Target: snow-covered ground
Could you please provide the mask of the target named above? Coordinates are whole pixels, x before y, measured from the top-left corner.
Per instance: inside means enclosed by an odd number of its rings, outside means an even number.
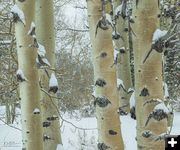
[[[71,123],[80,128],[84,128],[93,129],[91,130],[84,130],[75,128],[75,127],[68,123],[64,122],[61,128],[62,134],[62,138],[64,149],[65,150],[96,150],[97,138],[97,131],[95,128],[97,127],[97,123],[95,118],[94,117],[90,118],[86,118],[78,119],[72,118],[68,115],[67,114],[63,115],[64,119],[71,122]],[[6,125],[1,121],[0,122],[0,150],[21,150],[21,131]],[[130,118],[130,114],[126,116],[122,116],[121,118],[122,132],[126,150],[136,150],[136,140],[135,142],[136,131],[135,126],[136,128],[136,121]],[[175,135],[180,134],[180,112],[176,112],[175,114],[172,131],[171,134]],[[4,116],[5,111],[4,107],[0,107],[0,117]],[[13,126],[21,128],[20,127],[20,119],[18,119],[15,125],[14,123]]]

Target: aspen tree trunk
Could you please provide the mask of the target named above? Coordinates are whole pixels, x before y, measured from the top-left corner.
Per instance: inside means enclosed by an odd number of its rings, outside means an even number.
[[[160,24],[161,30],[168,30],[171,24],[172,20],[172,18],[163,16],[160,18]],[[168,66],[169,61],[168,63],[167,58],[169,58],[172,56],[169,56],[169,51],[166,56],[163,57],[164,61],[163,62],[163,67],[164,65],[163,72],[164,77],[163,79],[166,84],[168,80],[168,76],[165,72],[165,68],[167,64]],[[168,127],[171,127],[173,123],[173,119],[174,117],[173,113],[172,113],[168,115]],[[175,5],[176,1],[175,3],[175,0],[170,0],[172,1],[166,0],[164,1],[164,5],[166,1],[166,3],[170,3],[170,5]],[[170,100],[169,97],[165,97],[165,98],[168,102]],[[161,15],[164,11],[164,8],[161,8]],[[164,94],[165,92],[165,85],[164,87]],[[168,87],[167,87],[168,89],[170,88]]]
[[[125,90],[122,88],[119,89],[119,93],[120,107],[124,112],[129,112],[129,101],[131,93],[128,94],[128,89],[132,87],[132,83],[130,67],[130,56],[128,36],[128,31],[125,30],[128,29],[128,21],[127,19],[123,19],[120,15],[119,18],[117,20],[116,28],[118,33],[123,37],[117,40],[114,40],[115,44],[115,46],[119,51],[123,46],[125,49],[125,53],[124,53],[120,51],[120,52],[117,57],[117,77],[123,81]],[[121,1],[117,0],[114,1],[114,6],[115,8],[119,6],[122,2],[122,0]]]
[[[35,20],[37,28],[36,32],[37,36],[38,42],[44,46],[46,51],[46,56],[52,68],[56,67],[55,66],[55,37],[54,26],[53,1],[41,0],[37,0],[36,3],[36,13]],[[58,119],[51,121],[51,125],[48,127],[43,128],[43,132],[51,138],[50,140],[45,140],[44,143],[44,150],[56,150],[57,145],[62,143],[61,139],[59,119]],[[41,106],[43,114],[43,122],[47,121],[47,117],[59,116],[58,113],[58,104],[57,99],[50,97],[46,93],[42,92],[41,93]],[[40,69],[40,80],[42,88],[46,90],[47,92],[49,89],[49,78],[47,74],[44,69]],[[53,71],[47,71],[49,75],[50,76],[52,72]]]
[[[147,121],[148,117],[153,110],[157,103],[152,102],[152,103],[144,103],[154,99],[159,99],[163,100],[162,71],[162,54],[158,53],[154,50],[148,58],[146,62],[143,65],[143,61],[147,53],[150,49],[152,44],[152,39],[154,31],[159,27],[159,22],[158,13],[159,15],[158,0],[144,0],[138,2],[137,6],[134,6],[134,11],[133,15],[135,22],[133,28],[136,35],[133,39],[135,63],[135,86],[136,104],[137,126],[137,136],[138,150],[165,150],[165,144],[164,140],[160,140],[156,141],[152,136],[148,137],[143,136],[144,131],[151,131],[153,135],[157,136],[167,131],[167,119],[162,119],[164,120],[156,121],[152,117],[146,127],[145,125],[146,121]],[[149,91],[144,92],[143,91],[144,88]]]
[[[28,32],[30,28],[32,22],[34,18],[35,2],[34,0],[27,0],[23,2],[17,1],[16,2],[16,3],[21,10],[23,11],[25,17],[25,21],[26,21],[25,25],[21,22],[16,22],[15,25],[15,33],[17,45],[18,64],[19,70],[20,68],[23,72],[27,80],[23,82],[20,83],[20,89],[21,107],[22,125],[23,145],[23,149],[30,150],[43,150],[43,143],[42,128],[41,113],[39,114],[34,114],[34,110],[36,109],[40,109],[40,90],[39,85],[38,72],[36,64],[37,50],[32,46],[31,45],[33,44],[33,40],[32,36],[28,35]]]
[[[95,89],[96,97],[95,95],[96,112],[98,127],[98,132],[99,138],[98,149],[102,149],[103,147],[107,147],[114,150],[124,150],[123,142],[121,134],[120,123],[119,117],[117,113],[118,105],[118,94],[116,86],[117,82],[116,72],[115,67],[111,67],[114,61],[113,53],[112,36],[112,29],[109,24],[109,29],[103,30],[100,28],[97,29],[97,35],[95,35],[97,25],[99,20],[102,16],[102,5],[101,0],[89,0],[87,2],[90,31],[90,35],[92,46],[92,55],[94,70]],[[105,57],[101,57],[105,54]]]
[[[11,117],[12,118],[10,107],[10,103],[9,99],[6,98],[6,104],[5,102],[6,110],[6,116],[5,120],[7,124],[11,124],[11,119],[12,121]]]

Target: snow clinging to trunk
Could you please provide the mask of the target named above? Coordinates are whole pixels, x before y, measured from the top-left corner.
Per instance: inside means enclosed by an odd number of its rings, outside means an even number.
[[[154,108],[154,110],[159,110],[159,109],[164,111],[164,112],[168,114],[169,112],[168,108],[167,108],[163,102],[159,104],[157,104]]]
[[[18,69],[16,73],[17,79],[17,80],[21,82],[26,81],[27,81],[27,80],[22,70],[20,69]]]
[[[58,81],[54,73],[52,73],[49,81],[49,91],[47,92],[51,92],[56,93],[58,90]]]
[[[116,60],[117,56],[119,53],[120,52],[116,49],[114,49],[114,60]]]
[[[164,90],[164,98],[168,98],[169,96],[168,88],[167,83],[163,82]]]
[[[39,43],[38,44],[38,55],[42,56],[40,57],[45,57],[46,51],[44,46]]]
[[[25,19],[25,17],[23,11],[15,4],[11,9],[11,13],[13,14],[14,20],[15,22],[20,21],[25,25],[26,24]]]
[[[115,10],[115,14],[116,16],[120,16],[122,12],[122,4],[118,6]]]
[[[58,88],[58,82],[56,77],[54,73],[53,74],[52,72],[51,77],[49,81],[49,87],[57,86]]]
[[[156,29],[154,33],[153,32],[153,37],[152,42],[154,43],[159,40],[159,39],[167,34],[167,31],[165,30]]]
[[[35,108],[33,112],[35,114],[40,114],[40,109],[39,108]]]
[[[33,35],[31,36],[35,35],[35,24],[36,23],[32,22],[30,28],[28,32],[28,35]]]
[[[118,78],[117,81],[117,87],[121,86],[120,85],[124,88],[125,88],[123,80],[122,80]]]
[[[133,107],[135,107],[135,92],[133,92],[130,98],[130,109]]]

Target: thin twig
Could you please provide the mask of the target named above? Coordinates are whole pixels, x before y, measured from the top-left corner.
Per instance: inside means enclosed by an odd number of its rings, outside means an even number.
[[[52,98],[55,97],[56,99],[60,99],[58,98],[54,96],[53,96],[43,89],[41,89],[44,93],[48,95],[57,112],[62,121],[72,125],[74,127],[80,130],[97,130],[97,128],[82,128],[75,125],[71,122],[67,120],[62,117],[58,108],[55,103],[54,103]]]
[[[12,128],[16,129],[20,131],[23,131],[21,129],[11,125],[7,124],[4,120],[0,118],[0,120],[8,126]]]

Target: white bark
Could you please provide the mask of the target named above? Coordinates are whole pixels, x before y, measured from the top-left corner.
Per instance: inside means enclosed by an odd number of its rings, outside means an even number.
[[[23,145],[23,149],[32,150],[42,150],[43,148],[42,124],[41,119],[41,114],[34,114],[33,111],[36,108],[40,108],[40,92],[38,75],[38,71],[36,65],[36,61],[35,61],[37,54],[37,49],[31,46],[34,42],[32,36],[31,36],[27,34],[31,24],[34,18],[34,11],[35,1],[33,0],[27,0],[23,2],[21,2],[17,1],[17,6],[23,11],[25,18],[26,23],[25,25],[21,22],[19,21],[15,23],[15,33],[17,45],[18,61],[18,66],[23,72],[27,79],[27,80],[22,82],[19,84],[20,88],[20,92],[22,117],[22,123]]]
[[[149,120],[148,124],[146,124],[148,117],[158,103],[158,101],[155,102],[154,99],[159,99],[163,101],[164,95],[163,97],[162,66],[162,54],[157,52],[154,49],[152,53],[149,57],[144,64],[143,61],[146,55],[150,49],[152,44],[153,34],[155,30],[159,27],[159,22],[158,13],[159,15],[158,0],[146,0],[142,1],[139,1],[138,5],[134,7],[134,11],[133,16],[135,22],[133,26],[133,29],[136,35],[133,40],[135,61],[135,89],[136,105],[137,127],[137,141],[139,150],[165,150],[165,144],[164,140],[155,141],[155,139],[161,134],[165,133],[167,130],[167,118],[161,119],[163,120],[158,121],[153,118]],[[148,137],[143,136],[144,131],[151,131],[152,135]],[[143,89],[146,89],[146,92],[143,92]],[[151,102],[150,104],[150,100],[152,100]],[[155,136],[156,138],[152,138]]]
[[[102,30],[99,26],[97,30],[97,35],[95,35],[96,33],[96,28],[99,20],[102,16],[101,10],[101,0],[90,0],[92,1],[87,1],[88,5],[88,12],[90,31],[90,35],[92,46],[92,52],[94,71],[95,89],[96,97],[95,102],[96,106],[97,124],[98,122],[99,141],[98,145],[99,149],[105,144],[109,149],[118,150],[123,150],[124,148],[122,137],[121,135],[120,124],[119,116],[117,112],[118,108],[118,98],[117,83],[117,79],[115,67],[111,67],[114,62],[113,52],[114,53],[112,42],[112,29],[110,25],[109,24],[109,29],[105,30]],[[105,105],[101,105],[101,103],[98,103],[99,99],[103,100],[107,102]],[[98,83],[99,81],[103,82],[102,86]]]
[[[53,1],[41,0],[37,0],[36,3],[36,15],[35,17],[36,31],[38,42],[44,46],[46,51],[46,57],[50,64],[50,67],[54,68],[55,66],[55,37],[54,28]],[[56,148],[58,144],[62,144],[61,138],[60,131],[59,119],[57,118],[54,120],[50,121],[51,123],[50,127],[44,128],[44,134],[48,135],[51,139],[49,140],[45,140],[44,143],[44,150],[56,150]],[[41,106],[43,114],[43,122],[47,121],[47,118],[55,116],[59,116],[58,111],[57,99],[55,99],[43,92],[41,92]],[[47,75],[44,70],[45,69],[40,69],[40,80],[42,88],[46,90],[47,92],[49,89],[49,83],[50,77],[52,72],[47,69],[47,71],[49,75],[49,78]],[[53,95],[52,91],[50,94]]]
[[[125,29],[128,29],[128,23],[127,19],[123,19],[120,15],[118,19],[117,18],[117,22],[116,26],[117,32],[119,32],[122,37],[123,38],[117,39],[119,40],[114,40],[115,44],[115,48],[119,49],[118,50],[123,47],[125,52],[123,53],[119,53],[117,57],[117,77],[121,79],[123,81],[125,89],[121,88],[119,90],[119,99],[120,109],[122,106],[122,110],[126,112],[129,112],[129,102],[131,93],[128,94],[127,92],[129,88],[132,88],[132,82],[130,68],[130,56],[128,36],[128,31],[125,31]],[[114,3],[115,10],[120,4],[122,4],[122,0],[121,1],[115,0]],[[125,106],[127,107],[124,107]]]

